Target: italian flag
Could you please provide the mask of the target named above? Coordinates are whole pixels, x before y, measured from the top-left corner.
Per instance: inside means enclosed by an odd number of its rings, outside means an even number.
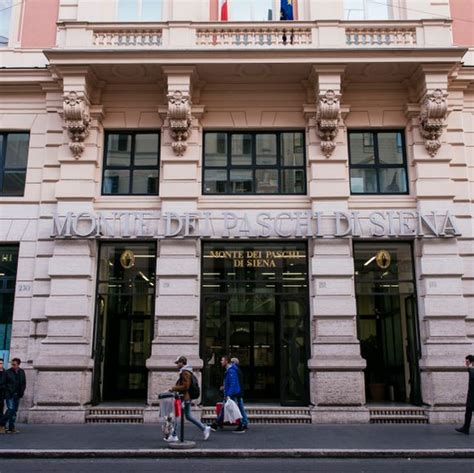
[[[228,7],[227,0],[223,0],[220,11],[220,21],[228,21]]]

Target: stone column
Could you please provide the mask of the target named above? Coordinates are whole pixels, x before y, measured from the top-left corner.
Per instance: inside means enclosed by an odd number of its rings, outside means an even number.
[[[361,358],[356,325],[356,304],[353,279],[354,269],[351,239],[317,239],[310,242],[311,262],[311,353],[309,364],[311,375],[311,401],[316,406],[313,410],[313,422],[321,423],[332,422],[368,422],[369,416],[368,411],[362,407],[365,403],[364,376],[365,361]],[[310,195],[312,203],[312,211],[326,214],[347,210],[350,193],[348,168],[347,135],[340,115],[348,113],[348,108],[340,105],[342,75],[344,70],[342,66],[314,67],[316,107],[316,114],[310,117],[307,128],[308,154],[310,168]]]
[[[157,286],[155,310],[155,328],[151,356],[147,361],[147,367],[150,371],[148,395],[148,403],[150,408],[145,411],[145,422],[157,421],[157,393],[166,390],[175,383],[177,376],[174,360],[180,355],[185,355],[199,378],[202,361],[199,356],[199,338],[200,334],[199,319],[200,310],[199,306],[200,240],[173,239],[160,241],[157,262]],[[180,215],[184,212],[196,212],[198,199],[200,195],[200,160],[202,152],[202,135],[199,119],[203,111],[202,107],[191,102],[198,100],[198,93],[195,88],[199,84],[194,67],[177,67],[163,68],[167,83],[167,106],[160,107],[159,111],[164,120],[162,130],[160,194],[162,215],[169,213]]]
[[[96,242],[80,240],[56,240],[52,248],[52,255],[48,262],[47,273],[50,280],[50,291],[44,307],[44,336],[33,364],[37,372],[35,388],[34,405],[29,414],[31,422],[83,422],[85,414],[84,404],[90,402],[92,375],[92,344],[96,257]],[[59,69],[63,82],[63,95],[58,114],[62,115],[64,131],[62,145],[57,156],[59,175],[51,198],[56,204],[43,208],[39,234],[39,241],[48,241],[52,231],[51,212],[63,214],[69,211],[88,213],[93,211],[93,201],[97,191],[96,172],[101,154],[99,143],[100,108],[92,105],[93,96],[90,91],[96,83],[88,68]]]
[[[458,238],[417,241],[415,250],[418,284],[418,306],[422,345],[422,356],[420,362],[423,401],[433,407],[430,413],[430,422],[456,422],[461,421],[466,392],[466,375],[463,363],[465,355],[471,351],[472,345],[466,334],[467,309],[463,295],[463,276],[465,269]],[[410,150],[415,173],[414,193],[417,199],[417,211],[424,212],[434,209],[441,213],[449,210],[458,217],[462,233],[468,229],[462,223],[466,213],[454,181],[453,150],[452,142],[456,141],[460,110],[451,110],[447,121],[449,93],[448,88],[448,67],[444,65],[420,66],[413,80],[416,85],[412,92],[418,102],[408,107]]]

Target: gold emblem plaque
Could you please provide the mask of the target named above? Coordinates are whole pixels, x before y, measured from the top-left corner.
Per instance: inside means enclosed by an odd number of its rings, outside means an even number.
[[[382,269],[386,269],[390,266],[391,262],[391,257],[390,253],[386,250],[379,250],[376,256],[376,263],[378,267]]]
[[[121,266],[125,269],[129,269],[133,267],[135,264],[135,256],[132,250],[124,250],[120,257],[120,262]]]

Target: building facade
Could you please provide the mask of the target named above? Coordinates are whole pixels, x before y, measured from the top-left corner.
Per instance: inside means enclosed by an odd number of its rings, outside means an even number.
[[[0,276],[2,358],[21,357],[29,385],[20,416],[29,422],[84,422],[91,405],[139,403],[144,406],[144,422],[157,421],[157,395],[175,382],[175,357],[186,354],[202,381],[202,405],[211,406],[219,398],[219,358],[224,352],[240,358],[249,403],[308,408],[313,422],[369,422],[371,404],[424,406],[431,422],[453,422],[462,418],[466,387],[463,356],[474,351],[474,74],[472,66],[472,5],[466,2],[339,0],[301,0],[289,2],[292,21],[279,21],[280,1],[208,0],[25,0],[21,5],[5,0],[1,5],[0,134]]]

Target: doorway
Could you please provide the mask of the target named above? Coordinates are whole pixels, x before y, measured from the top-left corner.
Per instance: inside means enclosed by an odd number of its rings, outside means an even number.
[[[243,374],[244,393],[246,401],[277,403],[284,405],[308,405],[308,330],[309,324],[306,244],[301,242],[281,243],[258,242],[234,243],[203,243],[201,318],[201,355],[205,362],[203,370],[203,401],[211,405],[222,397],[219,388],[222,384],[223,374],[219,361],[223,353],[238,358]]]
[[[366,397],[369,402],[399,402],[417,405],[422,404],[419,365],[419,359],[421,354],[411,242],[397,243],[358,243],[354,244],[355,275],[357,307],[357,325],[362,357],[366,360],[365,379]]]
[[[103,243],[100,248],[95,331],[93,396],[93,404],[105,401],[115,401],[120,400],[144,402],[147,394],[148,374],[145,363],[150,354],[153,331],[155,287],[155,278],[156,252],[154,243]]]

